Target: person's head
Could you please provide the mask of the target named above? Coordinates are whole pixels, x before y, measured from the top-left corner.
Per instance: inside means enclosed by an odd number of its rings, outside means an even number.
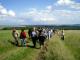
[[[22,32],[24,32],[24,29],[21,29]]]
[[[65,30],[61,30],[63,34],[64,31]]]
[[[33,31],[36,31],[36,29],[37,28],[33,27]]]
[[[13,28],[13,32],[16,32],[16,30],[17,29]]]

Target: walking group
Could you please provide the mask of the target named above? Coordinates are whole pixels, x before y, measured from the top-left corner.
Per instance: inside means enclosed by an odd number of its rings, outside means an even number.
[[[40,47],[44,46],[46,40],[48,40],[53,36],[54,32],[52,29],[48,29],[40,28],[38,29],[34,27],[33,29],[29,29],[28,31],[28,35],[31,40],[32,40],[33,46],[35,49],[36,47],[36,43],[38,42],[40,46]],[[23,46],[23,47],[27,45],[26,41],[27,39],[27,35],[25,34],[27,34],[23,28],[20,33],[14,28],[12,32],[12,35],[15,41],[15,43],[18,47],[20,43],[18,42],[21,41],[21,46]]]

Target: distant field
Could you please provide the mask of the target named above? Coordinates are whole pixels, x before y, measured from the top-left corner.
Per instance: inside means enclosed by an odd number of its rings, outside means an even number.
[[[54,34],[56,35],[52,37],[48,43],[48,50],[45,54],[45,60],[80,60],[80,30],[65,30],[65,39],[63,42],[57,34]],[[16,47],[16,46],[11,44],[9,41],[13,41],[13,38],[11,34],[12,31],[10,30],[0,30],[0,60],[37,60],[34,58],[36,58],[40,49],[35,49],[28,47],[29,48],[23,47]],[[29,44],[30,45],[32,45],[31,41]]]

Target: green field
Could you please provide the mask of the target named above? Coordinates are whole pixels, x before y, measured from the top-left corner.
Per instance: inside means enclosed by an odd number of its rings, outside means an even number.
[[[35,60],[36,55],[37,56],[39,49],[35,49],[27,47],[17,47],[9,42],[9,41],[13,41],[14,40],[11,34],[12,34],[12,31],[8,30],[4,30],[0,31],[0,60]],[[32,45],[31,41],[29,44],[30,45]]]
[[[65,30],[65,40],[64,41],[60,39],[60,37],[56,34],[50,39],[48,43],[48,48],[47,46],[48,49],[44,54],[43,56],[45,57],[40,59],[47,60],[80,60],[80,35],[79,37],[80,33],[80,30]],[[39,60],[35,58],[38,58],[39,56],[40,49],[36,49],[28,47],[17,47],[14,45],[10,43],[12,42],[9,42],[14,40],[11,34],[12,31],[10,30],[0,30],[0,60]],[[27,44],[32,45],[31,41],[29,41],[28,36],[27,39],[29,42],[29,43]]]

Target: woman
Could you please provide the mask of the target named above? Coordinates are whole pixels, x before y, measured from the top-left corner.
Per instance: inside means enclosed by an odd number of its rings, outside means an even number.
[[[25,41],[26,37],[26,31],[25,33],[24,29],[22,29],[20,34],[21,44],[21,45],[25,47],[26,45],[26,39]]]

